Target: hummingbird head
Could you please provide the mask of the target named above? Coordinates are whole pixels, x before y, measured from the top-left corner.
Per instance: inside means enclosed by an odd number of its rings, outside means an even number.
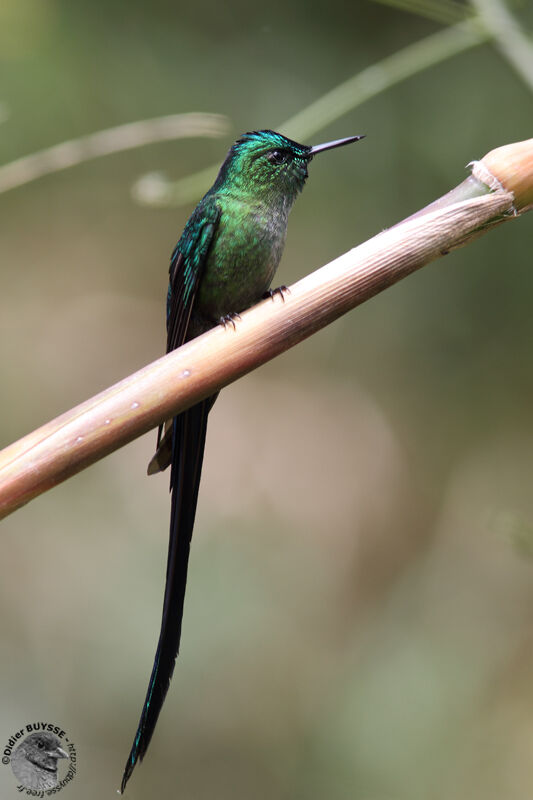
[[[246,191],[256,195],[281,196],[294,200],[298,192],[302,190],[308,175],[308,165],[315,153],[355,141],[364,137],[356,136],[316,146],[302,145],[272,130],[262,130],[245,133],[231,147],[223,164],[213,188]]]

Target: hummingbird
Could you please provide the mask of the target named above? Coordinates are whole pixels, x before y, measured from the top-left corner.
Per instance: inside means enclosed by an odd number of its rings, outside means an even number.
[[[360,140],[363,136],[353,136],[313,146],[302,145],[272,130],[246,132],[231,146],[214,183],[193,211],[171,256],[166,309],[167,353],[219,324],[234,327],[240,313],[265,297],[284,296],[285,286],[272,290],[270,286],[283,251],[289,213],[308,176],[308,165],[316,154]],[[204,450],[208,415],[216,399],[215,394],[176,416],[159,429],[156,452],[148,467],[148,473],[153,474],[170,467],[171,512],[169,544],[161,629],[150,680],[140,719],[121,783],[122,794],[137,763],[146,753],[168,690],[180,644],[189,553],[195,517]]]

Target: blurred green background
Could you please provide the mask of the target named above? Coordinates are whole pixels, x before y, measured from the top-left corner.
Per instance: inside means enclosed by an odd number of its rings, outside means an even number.
[[[527,215],[426,268],[223,392],[211,415],[185,611],[182,652],[149,754],[128,785],[127,798],[311,800],[525,799],[533,788],[533,583],[531,222]],[[150,146],[82,164],[0,195],[0,284],[1,444],[7,444],[162,354],[165,345],[164,306],[169,255],[193,206],[157,209],[135,204],[130,189],[139,176],[158,169],[174,180],[222,159],[233,139],[245,130],[276,126],[358,71],[440,29],[437,23],[369,2],[223,2],[3,0],[0,6],[0,101],[10,113],[0,126],[0,165],[62,141],[135,120],[192,110],[227,114],[232,130],[220,139],[189,139]],[[140,712],[160,626],[169,512],[167,475],[149,479],[144,472],[155,445],[153,432],[28,505],[2,523],[0,708],[2,745],[20,727],[37,719],[62,725],[77,746],[80,772],[66,792],[74,798],[115,797]],[[444,193],[465,177],[463,165],[498,145],[531,137],[533,95],[493,46],[487,43],[409,79],[314,134],[309,143],[365,132],[365,142],[313,161],[308,185],[293,212],[278,281],[288,284]],[[17,795],[10,767],[1,767],[1,797]],[[525,30],[533,28],[533,8],[525,3],[514,7]]]

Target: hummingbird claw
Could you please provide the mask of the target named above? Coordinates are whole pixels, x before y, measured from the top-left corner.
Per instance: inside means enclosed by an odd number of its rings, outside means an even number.
[[[273,289],[270,289],[265,292],[262,299],[267,299],[269,298],[273,300],[276,294],[280,294],[279,295],[284,303],[285,301],[285,293],[290,293],[290,289],[285,285],[281,285]]]
[[[236,326],[235,321],[236,319],[241,320],[241,315],[237,312],[232,312],[220,317],[218,322],[225,328],[229,325],[232,325],[234,330],[236,330]]]

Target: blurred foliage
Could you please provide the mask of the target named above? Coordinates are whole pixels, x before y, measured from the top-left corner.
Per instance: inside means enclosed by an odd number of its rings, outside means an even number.
[[[150,752],[128,786],[128,797],[372,800],[447,798],[524,800],[533,783],[533,596],[532,525],[531,219],[526,216],[409,278],[223,393],[212,414],[190,572],[182,652]],[[140,119],[195,110],[226,114],[234,126],[228,140],[206,139],[162,143],[93,161],[1,195],[0,289],[1,442],[9,442],[162,353],[168,256],[192,208],[156,210],[134,205],[129,191],[137,176],[155,170],[178,177],[222,159],[234,135],[287,120],[341,81],[439,28],[439,23],[369,2],[317,4],[275,0],[266,7],[235,0],[194,4],[49,0],[4,0],[0,6],[0,164],[66,140]],[[78,747],[79,774],[67,792],[80,799],[114,795],[139,714],[156,644],[162,602],[168,519],[167,479],[144,476],[156,436],[150,434],[37,500],[4,521],[0,599],[2,740],[29,721],[44,720],[63,725]],[[531,93],[498,51],[488,43],[409,79],[326,128],[319,139],[365,132],[363,144],[312,164],[309,183],[293,212],[279,282],[291,281],[434,199],[462,180],[464,164],[496,146],[531,137]],[[1,797],[15,797],[15,780],[6,766],[0,772]],[[513,5],[523,30],[533,29],[532,4]]]

